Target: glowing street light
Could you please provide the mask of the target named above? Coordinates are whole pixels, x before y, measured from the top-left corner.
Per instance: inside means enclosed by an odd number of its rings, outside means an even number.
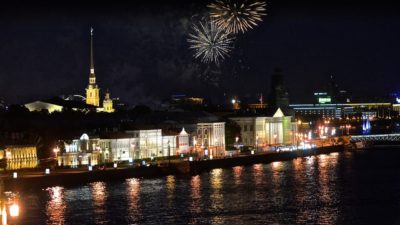
[[[57,147],[53,149],[53,151],[55,154],[55,158],[57,158],[58,154],[58,153],[60,150],[58,147],[57,145]]]
[[[18,204],[14,203],[10,206],[9,210],[11,218],[12,217],[18,217],[19,215],[19,208]]]

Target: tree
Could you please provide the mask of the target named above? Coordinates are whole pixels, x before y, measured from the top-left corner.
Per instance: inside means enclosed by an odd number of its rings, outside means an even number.
[[[241,127],[236,123],[228,119],[226,122],[225,127],[225,133],[226,145],[234,145],[236,137],[240,137],[241,131]]]

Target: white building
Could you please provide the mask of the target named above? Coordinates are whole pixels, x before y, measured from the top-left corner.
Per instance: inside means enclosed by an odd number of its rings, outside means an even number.
[[[243,117],[236,117],[228,118],[238,124],[241,128],[241,136],[243,144],[249,146],[257,146],[257,149],[272,145],[287,145],[295,143],[295,135],[297,131],[297,123],[292,122],[292,116],[285,116],[281,109],[279,107],[272,116]]]
[[[220,157],[225,156],[225,122],[216,122],[212,123],[197,123],[197,129],[194,148],[197,153],[201,156],[216,157]]]
[[[62,152],[58,158],[59,165],[69,166],[88,165],[96,165],[100,163],[107,163],[121,161],[129,161],[139,159],[155,157],[164,157],[190,153],[193,148],[190,145],[190,138],[184,127],[179,134],[162,136],[162,129],[144,130],[140,130],[126,131],[123,137],[102,139],[100,138],[89,138],[88,134],[83,134],[79,139],[75,139],[71,141],[66,141]],[[194,148],[200,156],[204,155],[217,157],[225,155],[225,122],[218,123],[198,123],[196,136],[193,138],[197,144]]]
[[[178,138],[178,148],[179,154],[186,153],[188,153],[190,151],[189,140],[189,135],[185,130],[185,128],[182,128],[182,130],[179,135]]]

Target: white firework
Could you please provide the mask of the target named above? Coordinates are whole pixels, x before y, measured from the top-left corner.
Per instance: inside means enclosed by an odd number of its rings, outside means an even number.
[[[226,32],[235,34],[241,32],[243,33],[248,30],[252,28],[262,21],[262,16],[266,15],[266,5],[265,1],[253,0],[216,0],[215,2],[208,5],[210,9],[210,17],[215,20],[216,25],[220,28],[225,30]]]
[[[223,60],[228,57],[233,47],[234,37],[232,37],[227,33],[223,30],[218,28],[218,26],[212,21],[208,21],[200,22],[192,26],[192,31],[189,35],[188,41],[190,44],[190,49],[195,49],[194,58],[201,58],[201,61],[205,63],[209,63],[213,62],[219,64],[220,60]]]

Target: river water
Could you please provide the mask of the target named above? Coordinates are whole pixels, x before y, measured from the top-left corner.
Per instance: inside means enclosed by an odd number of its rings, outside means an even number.
[[[336,153],[300,158],[291,161],[241,166],[225,169],[215,169],[196,176],[172,176],[150,179],[138,179],[134,178],[118,182],[97,182],[75,187],[50,187],[46,189],[20,192],[20,213],[18,224],[195,224],[363,224],[400,224],[400,149],[381,149],[364,151]]]

